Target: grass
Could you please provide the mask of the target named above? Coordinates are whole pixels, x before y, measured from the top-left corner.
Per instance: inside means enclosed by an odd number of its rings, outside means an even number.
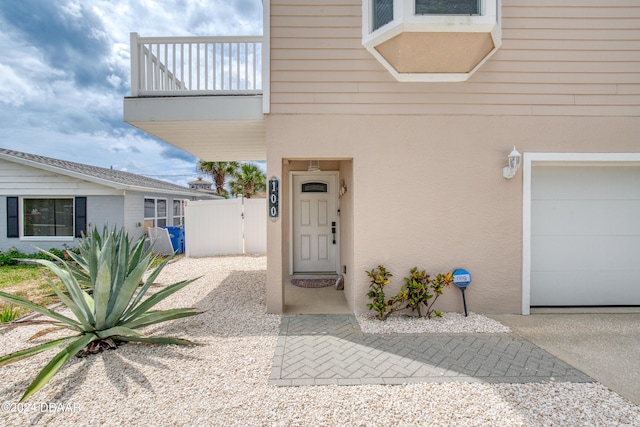
[[[19,310],[11,304],[7,306],[4,306],[0,312],[0,323],[4,323],[13,321],[15,319],[19,316]]]
[[[28,299],[33,302],[40,305],[47,306],[59,301],[46,279],[49,278],[56,284],[60,285],[59,279],[45,268],[40,266],[24,264],[10,266],[0,266],[0,290]],[[17,318],[30,313],[28,309],[16,306]],[[0,311],[6,311],[11,304],[0,299]]]

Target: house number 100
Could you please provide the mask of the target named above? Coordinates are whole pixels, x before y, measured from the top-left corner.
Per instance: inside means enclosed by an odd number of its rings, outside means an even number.
[[[268,214],[270,219],[276,221],[279,217],[279,180],[274,176],[269,179],[268,187],[269,189],[269,199]]]

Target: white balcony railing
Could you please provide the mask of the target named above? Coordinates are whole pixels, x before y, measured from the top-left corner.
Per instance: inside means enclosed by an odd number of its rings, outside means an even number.
[[[262,94],[262,36],[223,37],[141,37],[136,33],[131,33],[131,96],[174,96]]]

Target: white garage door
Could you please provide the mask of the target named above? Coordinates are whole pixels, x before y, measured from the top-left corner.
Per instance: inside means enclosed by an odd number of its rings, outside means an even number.
[[[569,306],[640,305],[640,166],[534,166],[532,170],[531,193],[532,200],[531,227],[531,306]]]

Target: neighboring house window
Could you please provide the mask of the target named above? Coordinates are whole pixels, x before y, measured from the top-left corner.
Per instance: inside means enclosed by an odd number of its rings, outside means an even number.
[[[74,198],[53,198],[49,199],[41,198],[23,198],[23,237],[39,236],[50,237],[74,237]]]
[[[82,237],[82,233],[87,231],[87,197],[63,198],[21,198],[12,196],[6,198],[7,204],[7,238],[61,237],[65,238],[76,237]]]
[[[186,204],[186,200],[173,200],[173,226],[176,226],[184,224],[184,213]]]
[[[167,226],[167,199],[145,198],[144,201],[144,232],[147,233],[148,228],[153,227]]]

